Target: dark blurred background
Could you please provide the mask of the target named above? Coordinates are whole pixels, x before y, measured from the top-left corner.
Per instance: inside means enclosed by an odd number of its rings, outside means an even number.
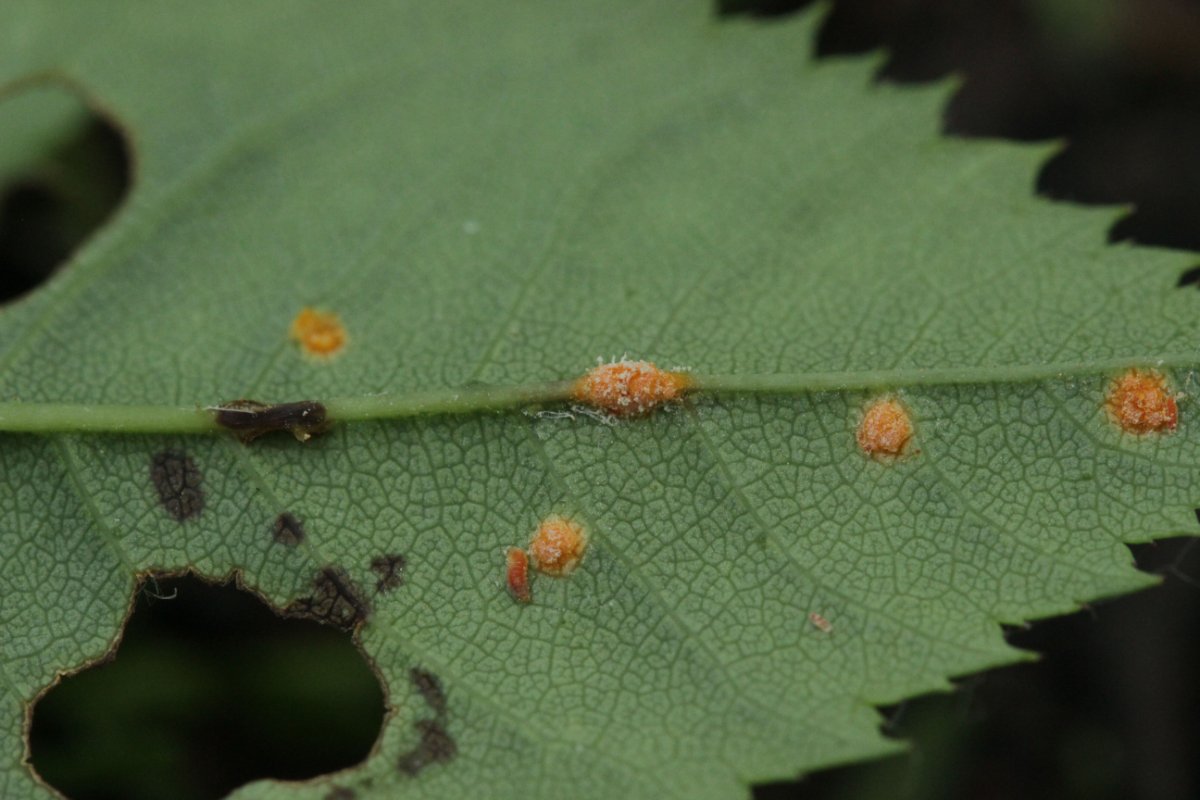
[[[820,58],[886,50],[879,81],[916,84],[956,75],[963,83],[944,111],[944,130],[954,136],[1063,141],[1063,149],[1030,178],[1030,190],[1054,201],[1130,206],[1109,232],[1111,239],[1200,251],[1200,0],[833,0],[816,48]],[[887,732],[912,741],[910,755],[818,773],[803,780],[756,787],[758,800],[878,798],[1061,798],[1165,800],[1200,797],[1200,655],[1194,638],[1200,613],[1200,550],[1184,539],[1133,548],[1140,567],[1164,575],[1163,587],[1007,633],[1012,644],[1042,653],[1043,660],[964,679],[955,693],[921,698],[884,710]],[[35,765],[47,779],[74,798],[213,798],[254,777],[300,778],[351,765],[368,754],[382,719],[381,688],[346,634],[310,623],[281,619],[245,593],[186,578],[144,585],[118,660],[67,680],[37,705],[32,746]],[[31,290],[117,208],[130,182],[133,161],[119,129],[81,108],[76,123],[35,162],[0,181],[0,304]],[[756,17],[764,25],[811,4],[792,0],[720,0],[720,15]],[[1200,255],[1195,269],[1180,273],[1180,291],[1198,292]]]
[[[1200,548],[1191,540],[1170,540],[1135,548],[1139,567],[1164,575],[1163,586],[1117,600],[1100,603],[1073,615],[1038,622],[1006,634],[1012,645],[1042,654],[1040,662],[997,669],[959,681],[953,694],[928,695],[884,710],[887,734],[911,741],[911,752],[903,756],[815,773],[804,780],[755,787],[755,800],[942,800],[1125,800],[1182,800],[1200,797],[1200,656],[1195,635],[1200,623],[1200,587],[1192,576],[1200,575]]]

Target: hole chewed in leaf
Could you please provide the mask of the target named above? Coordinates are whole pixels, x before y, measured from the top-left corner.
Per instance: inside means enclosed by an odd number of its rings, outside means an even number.
[[[370,614],[371,608],[361,589],[341,567],[330,565],[320,569],[312,580],[312,594],[294,600],[285,610],[289,615],[314,619],[344,630],[353,630],[365,623]]]
[[[0,160],[0,303],[22,297],[46,281],[101,225],[108,221],[127,195],[132,179],[132,153],[124,135],[108,117],[89,108],[72,87],[42,84],[0,101],[0,136],[12,157]]]
[[[200,515],[204,508],[205,497],[202,485],[202,476],[194,461],[186,454],[175,451],[163,451],[152,456],[150,466],[150,477],[162,505],[173,519],[182,522]]]
[[[288,619],[234,582],[216,586],[195,577],[153,576],[142,579],[118,649],[88,668],[58,681],[34,703],[30,742],[32,764],[42,779],[73,800],[176,798],[184,800],[215,800],[247,782],[263,779],[306,780],[362,763],[376,744],[383,722],[386,696],[376,674],[348,635],[312,621]]]

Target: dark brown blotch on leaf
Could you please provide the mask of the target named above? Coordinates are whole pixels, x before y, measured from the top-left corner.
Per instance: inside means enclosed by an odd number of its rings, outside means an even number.
[[[204,507],[205,499],[202,484],[202,476],[194,461],[184,453],[173,451],[162,451],[152,456],[150,466],[150,476],[161,503],[171,517],[180,522],[199,516]]]
[[[275,542],[293,548],[305,540],[305,532],[299,519],[289,512],[283,512],[274,520],[273,533]]]
[[[311,618],[345,630],[353,630],[366,621],[370,613],[370,607],[361,590],[341,567],[332,565],[321,568],[313,579],[311,595],[299,598],[291,603],[286,610],[289,615]]]
[[[420,737],[416,746],[401,755],[398,762],[399,771],[413,777],[430,764],[449,762],[457,755],[457,744],[447,731],[447,700],[440,681],[433,673],[414,667],[409,673],[412,684],[428,705],[434,716],[416,721],[414,725]]]
[[[324,796],[323,800],[355,800],[356,794],[352,789],[345,787],[334,787]]]
[[[429,672],[418,668],[413,668],[410,672],[410,678],[414,686],[434,713],[440,718],[446,714],[447,706],[445,694],[440,681],[436,676]]]
[[[404,580],[404,570],[406,566],[406,560],[404,556],[399,554],[385,554],[373,558],[369,568],[377,575],[376,588],[377,592],[388,592],[402,585]]]
[[[400,756],[398,764],[400,771],[410,776],[415,776],[423,769],[431,764],[448,762],[457,755],[457,744],[448,733],[442,723],[436,720],[422,719],[413,724],[420,735],[420,741],[415,747]]]

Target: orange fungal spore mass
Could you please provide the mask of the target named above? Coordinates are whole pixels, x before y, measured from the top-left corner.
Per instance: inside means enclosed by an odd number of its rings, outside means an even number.
[[[1176,428],[1178,420],[1178,410],[1175,397],[1169,391],[1165,378],[1156,372],[1133,369],[1118,378],[1111,386],[1107,399],[1109,413],[1118,425],[1127,432],[1137,434],[1172,431]]]
[[[551,516],[541,522],[530,543],[528,550],[538,570],[549,575],[567,575],[577,566],[587,547],[586,535],[579,524],[560,516]]]
[[[577,381],[573,388],[573,397],[578,401],[598,408],[616,416],[633,416],[646,413],[667,402],[677,399],[690,384],[690,380],[686,374],[664,370],[649,362],[624,360],[597,366]]]
[[[811,623],[814,627],[823,633],[827,634],[832,632],[833,628],[832,624],[822,615],[816,612],[813,612],[808,615]]]
[[[307,307],[299,312],[291,324],[289,334],[292,339],[298,341],[306,353],[318,356],[331,356],[341,350],[348,340],[347,332],[337,315]]]
[[[896,401],[889,398],[876,401],[868,407],[857,430],[857,441],[863,452],[871,456],[882,455],[894,456],[900,454],[914,433],[908,412]]]

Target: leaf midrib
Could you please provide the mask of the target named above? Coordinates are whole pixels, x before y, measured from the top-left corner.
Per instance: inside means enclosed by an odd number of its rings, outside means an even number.
[[[884,370],[798,373],[706,375],[688,372],[693,392],[718,394],[789,395],[841,392],[896,391],[928,387],[1033,383],[1083,377],[1102,377],[1135,367],[1196,369],[1200,364],[1194,354],[1183,355],[1126,357],[1042,365],[1005,365],[989,367],[911,368]],[[162,433],[185,434],[214,433],[221,431],[211,412],[221,404],[237,398],[218,398],[208,404],[189,407],[161,404],[69,404],[20,401],[0,402],[0,432],[47,433],[74,432],[103,433]],[[454,388],[335,398],[323,401],[331,420],[339,423],[503,411],[541,404],[569,402],[573,380],[507,386]]]

